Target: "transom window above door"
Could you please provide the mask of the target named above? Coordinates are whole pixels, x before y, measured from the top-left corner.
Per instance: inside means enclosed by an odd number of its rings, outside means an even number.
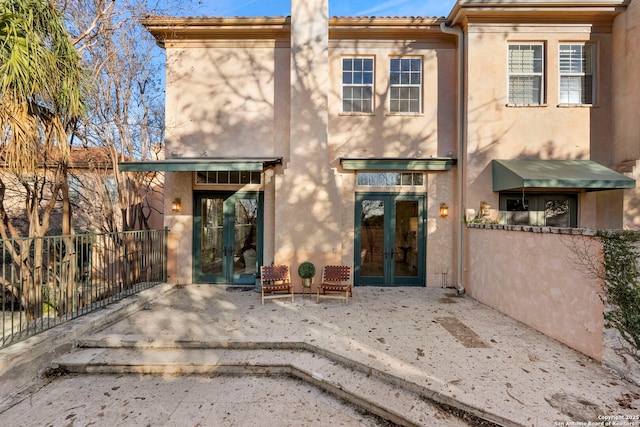
[[[198,171],[196,174],[196,184],[201,185],[234,185],[261,184],[261,172],[257,171],[239,171],[235,170],[233,171]]]
[[[409,187],[424,186],[424,176],[422,173],[412,172],[358,172],[356,182],[358,186],[383,187],[394,187],[396,186]]]
[[[346,57],[342,59],[342,111],[345,113],[373,113],[374,76],[374,59],[371,57]]]

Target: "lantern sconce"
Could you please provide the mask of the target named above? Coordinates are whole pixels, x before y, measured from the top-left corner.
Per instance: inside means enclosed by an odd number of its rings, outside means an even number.
[[[181,199],[179,198],[175,198],[172,203],[171,208],[173,212],[180,212],[181,210]]]
[[[446,218],[448,216],[449,212],[449,207],[445,204],[447,203],[441,203],[439,213],[442,218]]]

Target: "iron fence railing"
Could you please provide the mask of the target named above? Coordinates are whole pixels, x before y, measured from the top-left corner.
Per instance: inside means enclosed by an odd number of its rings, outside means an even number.
[[[132,294],[166,281],[167,230],[145,230],[126,232],[12,239],[0,240],[0,325],[2,329],[0,348],[4,347],[72,319],[91,312]]]

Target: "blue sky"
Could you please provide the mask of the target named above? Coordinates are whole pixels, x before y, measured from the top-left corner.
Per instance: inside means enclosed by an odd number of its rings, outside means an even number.
[[[425,17],[438,16],[447,16],[456,0],[329,0],[329,16],[421,16]],[[208,5],[193,15],[227,16],[286,16],[290,14],[290,0],[205,0],[200,2]]]

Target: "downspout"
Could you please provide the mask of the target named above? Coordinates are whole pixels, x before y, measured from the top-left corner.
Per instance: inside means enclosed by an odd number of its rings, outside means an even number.
[[[465,257],[463,251],[465,240],[465,213],[464,204],[465,174],[464,174],[466,155],[465,144],[464,144],[466,128],[465,113],[465,98],[466,86],[464,60],[464,52],[465,48],[463,31],[458,28],[448,27],[444,21],[440,25],[440,29],[443,33],[448,34],[455,35],[458,41],[457,52],[458,74],[458,96],[457,141],[457,203],[458,211],[457,238],[457,248],[456,252],[457,260],[457,281],[456,288],[458,295],[464,294],[465,290],[463,279]]]

